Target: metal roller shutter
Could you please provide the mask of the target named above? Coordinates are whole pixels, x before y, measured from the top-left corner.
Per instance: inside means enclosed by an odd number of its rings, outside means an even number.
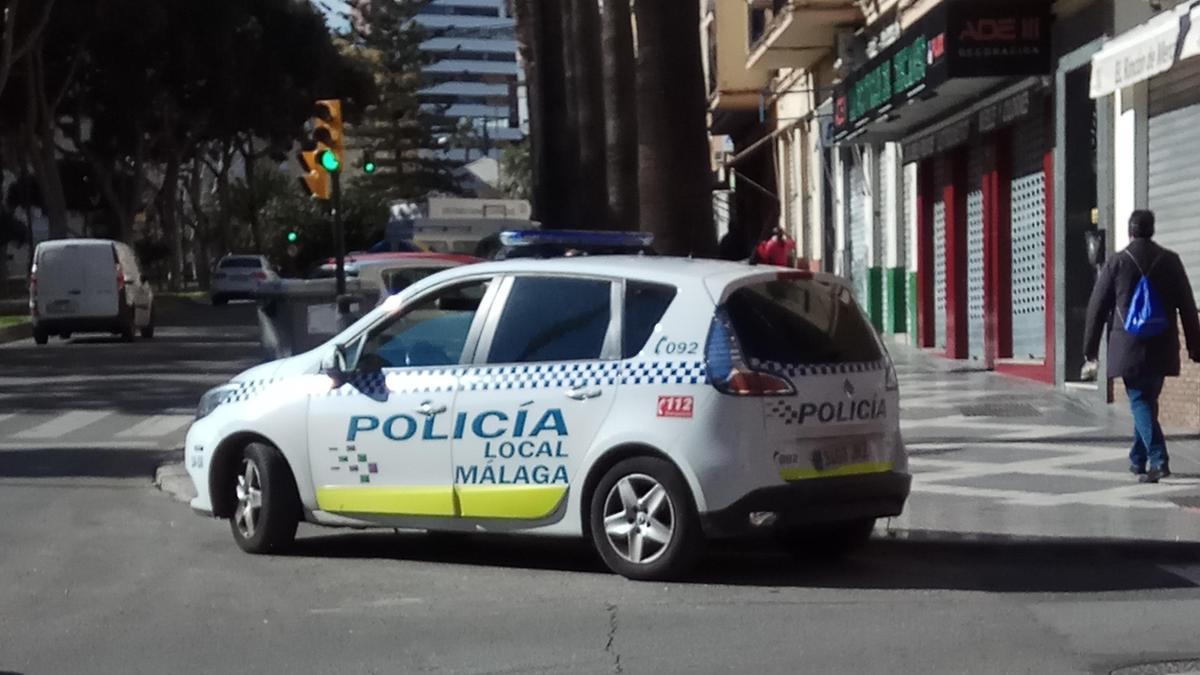
[[[947,206],[943,199],[943,189],[947,182],[946,159],[938,158],[934,163],[934,182],[935,200],[932,205],[933,239],[934,248],[933,255],[933,277],[935,328],[934,343],[937,348],[944,350],[947,345],[946,313],[947,309],[946,222]]]
[[[869,215],[868,184],[866,179],[862,148],[855,147],[850,150],[851,160],[849,164],[849,227],[847,247],[850,251],[850,276],[858,302],[865,307],[868,300],[868,223]]]
[[[1191,278],[1195,279],[1200,270],[1200,173],[1196,169],[1197,159],[1200,155],[1200,65],[1200,59],[1193,59],[1179,64],[1164,74],[1152,79],[1149,86],[1149,208],[1155,211],[1157,221],[1155,240],[1178,253]],[[1200,291],[1200,285],[1193,284],[1193,291]]]
[[[975,146],[969,151],[966,204],[967,264],[968,355],[970,359],[982,360],[984,355],[984,221],[982,181],[983,177],[983,147]]]
[[[1013,177],[1011,187],[1012,234],[1011,245],[1013,356],[1018,359],[1044,359],[1046,354],[1045,306],[1046,302],[1046,257],[1045,244],[1046,228],[1043,120],[1035,116],[1017,124],[1012,133]]]

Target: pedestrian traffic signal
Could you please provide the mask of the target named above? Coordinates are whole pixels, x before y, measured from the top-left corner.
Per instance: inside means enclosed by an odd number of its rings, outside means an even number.
[[[298,240],[298,236],[297,232],[293,231],[289,231],[287,234],[287,241],[292,244]]]
[[[364,173],[371,174],[376,171],[377,166],[372,156],[368,154],[369,155],[365,155],[362,166]]]

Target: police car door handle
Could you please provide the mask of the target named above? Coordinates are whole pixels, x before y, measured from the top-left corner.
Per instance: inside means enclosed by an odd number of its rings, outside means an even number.
[[[565,395],[574,400],[582,400],[595,398],[599,397],[602,393],[600,389],[591,389],[571,388],[566,390]]]
[[[443,413],[448,409],[444,404],[435,406],[432,401],[425,401],[417,408],[417,412],[423,415],[431,416]]]

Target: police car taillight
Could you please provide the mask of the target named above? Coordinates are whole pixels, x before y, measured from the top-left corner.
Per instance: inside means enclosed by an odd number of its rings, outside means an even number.
[[[739,368],[735,368],[725,380],[719,384],[714,383],[720,391],[727,394],[747,396],[783,396],[795,394],[795,390],[788,380],[769,373]]]
[[[36,263],[31,268],[29,285],[31,301],[30,306],[32,316],[37,317],[39,313],[36,300],[37,298],[37,266]]]
[[[788,380],[770,373],[755,370],[747,365],[729,319],[724,310],[718,308],[711,323],[705,351],[706,371],[713,386],[722,393],[741,396],[779,396],[795,394],[794,386]]]

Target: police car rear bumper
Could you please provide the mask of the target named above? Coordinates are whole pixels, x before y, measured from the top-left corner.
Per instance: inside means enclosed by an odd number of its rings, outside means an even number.
[[[911,488],[911,475],[889,472],[876,474],[803,480],[754,490],[724,509],[701,514],[701,522],[705,535],[710,538],[725,538],[768,533],[778,527],[800,527],[860,519],[897,516],[901,514]],[[751,523],[751,514],[771,513],[776,515],[757,525]]]

